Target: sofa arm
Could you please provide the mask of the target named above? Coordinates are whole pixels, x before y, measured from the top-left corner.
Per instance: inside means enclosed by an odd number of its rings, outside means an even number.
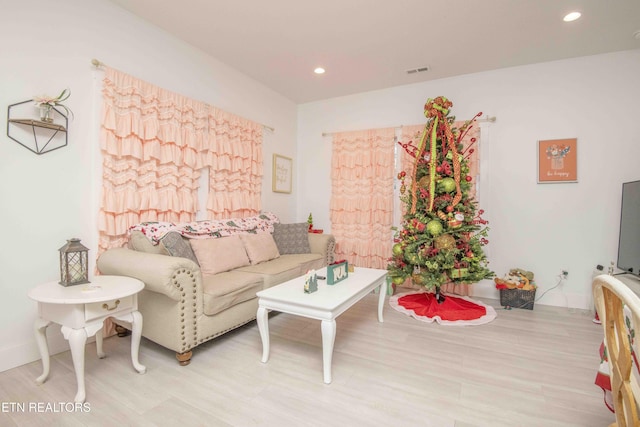
[[[145,289],[165,295],[175,301],[180,301],[182,292],[180,289],[201,289],[201,275],[199,266],[189,259],[135,251],[125,248],[115,248],[108,250],[101,254],[97,261],[98,270],[104,275],[118,275],[136,278],[145,283]]]
[[[335,240],[334,236],[330,234],[308,233],[309,239],[310,248],[312,253],[317,253],[322,254],[325,260],[325,265],[328,265],[334,262],[334,258]]]

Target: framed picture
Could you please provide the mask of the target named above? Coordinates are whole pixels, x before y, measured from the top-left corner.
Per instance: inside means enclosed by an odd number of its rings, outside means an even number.
[[[559,183],[578,182],[577,177],[577,138],[569,139],[545,140],[538,141],[538,183]]]
[[[273,156],[273,167],[272,188],[273,192],[284,193],[292,193],[292,169],[293,163],[292,159],[287,157],[275,154]]]

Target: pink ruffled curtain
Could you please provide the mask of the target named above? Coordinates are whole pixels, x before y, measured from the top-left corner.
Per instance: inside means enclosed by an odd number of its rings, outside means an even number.
[[[128,239],[128,227],[147,221],[187,222],[194,221],[198,207],[198,181],[202,167],[210,167],[211,186],[210,197],[214,197],[225,187],[244,193],[246,186],[236,186],[237,174],[247,174],[253,190],[261,187],[261,169],[257,169],[252,163],[261,158],[262,133],[259,125],[221,111],[212,106],[163,89],[105,66],[100,144],[103,156],[103,192],[99,218],[99,252],[124,245]],[[260,208],[259,192],[257,197],[228,197],[215,206],[214,212],[257,212]],[[241,144],[235,139],[223,136],[229,133],[251,135],[253,139],[244,137]],[[249,150],[246,144],[253,144]]]
[[[469,165],[469,174],[475,182],[479,176],[479,149],[480,137],[479,126],[474,123],[465,136],[462,141],[464,148],[462,151],[467,151],[464,155],[469,157],[467,157]],[[402,127],[402,142],[407,143],[412,140],[414,145],[418,145],[424,129],[424,125],[411,125]],[[460,284],[456,285],[452,284],[447,284],[441,287],[441,291],[461,295],[471,295],[472,285]],[[400,169],[407,171],[413,166],[414,159],[402,148],[400,158]],[[468,193],[473,197],[476,195],[476,186],[473,186]],[[459,128],[464,124],[464,121],[458,121],[453,124],[454,127]],[[404,216],[406,209],[405,205],[401,203],[401,215]],[[410,189],[411,183],[409,179],[405,181],[406,187]],[[414,286],[407,283],[405,287],[418,288],[418,286]],[[475,143],[471,142],[475,139]]]
[[[218,109],[214,109],[209,116],[211,133],[207,155],[207,163],[211,168],[209,180],[210,190],[207,205],[209,219],[219,219],[254,216],[260,212],[261,206],[261,183],[263,172],[263,164],[261,144],[263,127],[257,123],[241,118]]]
[[[346,259],[351,265],[374,268],[386,268],[388,256],[391,252],[393,213],[394,147],[394,128],[340,133],[335,134],[333,138],[332,165],[332,193],[330,205],[331,230],[336,240],[336,259]]]

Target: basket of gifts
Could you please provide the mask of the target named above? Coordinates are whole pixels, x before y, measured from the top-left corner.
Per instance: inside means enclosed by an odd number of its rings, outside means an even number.
[[[533,310],[535,300],[535,296],[537,287],[534,280],[534,273],[518,268],[513,268],[502,278],[494,278],[496,286],[500,293],[500,304],[507,309],[518,308]]]

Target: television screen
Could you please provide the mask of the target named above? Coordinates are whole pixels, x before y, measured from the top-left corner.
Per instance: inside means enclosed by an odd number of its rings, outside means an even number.
[[[640,275],[640,181],[623,183],[620,229],[617,265],[618,268],[634,275]]]

